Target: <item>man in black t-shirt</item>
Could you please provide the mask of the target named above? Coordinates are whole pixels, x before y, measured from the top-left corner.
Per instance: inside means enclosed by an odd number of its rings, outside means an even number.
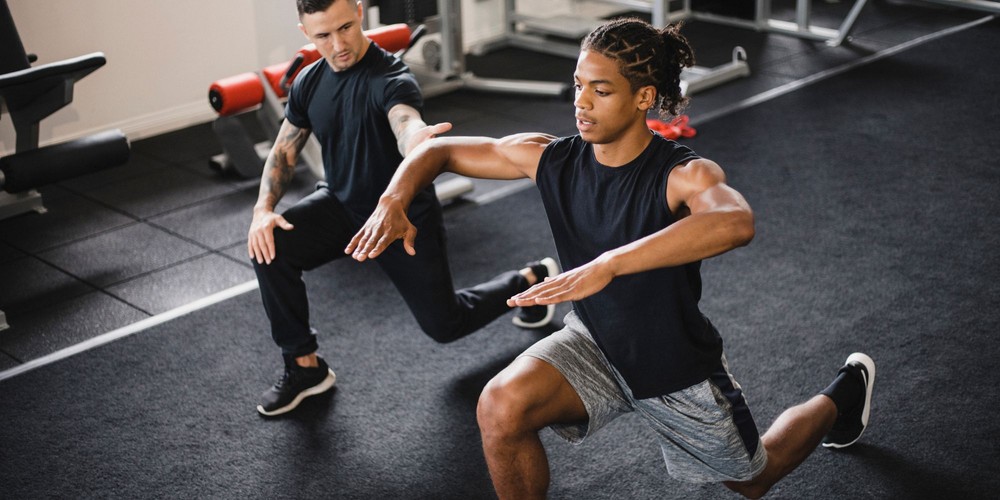
[[[854,444],[868,425],[875,366],[869,355],[852,353],[829,386],[811,399],[782,413],[762,437],[759,433],[741,389],[729,370],[720,335],[697,306],[702,292],[699,261],[748,244],[754,235],[754,215],[742,195],[727,184],[721,166],[649,130],[645,118],[651,109],[675,116],[684,100],[679,87],[681,69],[694,63],[691,48],[676,26],[657,29],[644,21],[625,18],[604,23],[584,39],[575,72],[577,137],[560,138],[528,132],[499,139],[458,137],[428,140],[406,157],[369,220],[347,246],[356,259],[381,258],[388,243],[399,239],[414,246],[406,212],[411,200],[443,170],[484,178],[532,178],[538,187],[564,271],[509,299],[509,306],[538,306],[570,301],[574,304],[561,330],[537,342],[489,382],[480,397],[477,413],[486,460],[500,498],[545,498],[549,480],[548,461],[538,432],[545,426],[577,444],[620,415],[636,412],[653,430],[670,474],[685,481],[720,482],[742,495],[757,499],[797,466],[820,444],[838,449]]]
[[[427,126],[421,118],[422,99],[417,82],[403,62],[365,38],[362,30],[363,6],[359,0],[297,0],[301,29],[323,57],[300,72],[290,89],[285,118],[266,163],[248,237],[248,252],[256,273],[274,341],[282,351],[286,370],[278,382],[262,394],[257,410],[268,417],[292,411],[306,397],[328,391],[335,383],[335,374],[318,354],[317,338],[309,322],[309,305],[301,273],[345,255],[344,249],[373,209],[403,157],[420,143],[451,128],[449,123]],[[402,295],[424,332],[438,342],[449,342],[470,334],[509,310],[505,299],[558,272],[554,259],[547,258],[501,274],[486,283],[456,291],[453,286],[447,258],[442,210],[432,185],[415,195],[408,215],[419,230],[419,254],[411,245],[393,245],[378,262]],[[294,172],[297,158],[311,133],[316,136],[322,147],[326,182],[280,215],[274,211]],[[523,307],[512,320],[523,328],[540,328],[551,322],[555,305]]]

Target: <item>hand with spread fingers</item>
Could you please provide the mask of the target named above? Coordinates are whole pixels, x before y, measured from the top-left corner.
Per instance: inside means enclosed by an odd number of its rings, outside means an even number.
[[[402,239],[405,251],[410,255],[415,255],[416,251],[414,245],[418,229],[410,222],[402,205],[398,200],[384,199],[380,200],[373,213],[345,249],[345,254],[351,254],[355,260],[362,262],[370,258],[375,258],[379,255],[394,241]]]
[[[274,243],[274,234],[275,228],[288,231],[294,228],[284,217],[269,210],[255,210],[253,218],[248,234],[248,256],[259,264],[269,264],[277,257]]]
[[[536,305],[546,305],[579,300],[594,295],[606,287],[615,276],[609,259],[599,258],[584,265],[552,277],[547,277],[525,291],[511,297],[506,303],[511,307],[524,307]]]

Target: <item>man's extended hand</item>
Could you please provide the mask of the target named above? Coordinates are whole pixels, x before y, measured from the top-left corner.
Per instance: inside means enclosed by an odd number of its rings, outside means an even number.
[[[507,300],[507,305],[511,307],[528,307],[538,305],[546,305],[578,300],[585,298],[594,294],[605,288],[615,276],[610,264],[606,259],[599,258],[582,266],[562,273],[554,277],[546,277],[544,281],[537,283],[525,291],[513,296]]]
[[[282,216],[271,210],[254,210],[253,219],[248,234],[248,252],[250,258],[256,260],[258,264],[266,263],[270,264],[276,256],[273,233],[275,227],[285,230],[291,230],[295,227]]]
[[[451,130],[452,124],[448,122],[444,122],[433,125],[428,125],[414,131],[406,138],[406,145],[404,155],[405,157],[415,148],[425,141]]]
[[[370,258],[374,258],[381,254],[391,243],[399,239],[403,239],[404,250],[410,255],[415,255],[414,243],[417,233],[416,227],[411,224],[401,203],[396,200],[382,198],[373,213],[345,249],[345,253],[351,254],[354,259],[360,262]]]

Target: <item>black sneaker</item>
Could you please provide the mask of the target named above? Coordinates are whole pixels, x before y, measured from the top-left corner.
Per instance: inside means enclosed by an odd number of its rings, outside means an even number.
[[[526,307],[522,307],[512,319],[513,324],[519,327],[532,329],[547,326],[554,318],[556,306],[552,305],[542,305]],[[530,268],[539,282],[543,281],[546,277],[557,276],[561,271],[556,261],[549,256],[539,261],[529,263],[525,266]]]
[[[274,416],[289,412],[294,409],[307,397],[325,392],[335,385],[336,376],[332,370],[322,358],[318,358],[318,367],[313,368],[301,367],[292,360],[286,366],[283,374],[276,384],[262,394],[260,403],[257,407],[258,412],[266,416]]]
[[[840,372],[849,372],[856,376],[865,385],[865,394],[863,402],[851,410],[840,415],[831,430],[823,439],[822,446],[830,448],[843,448],[854,444],[861,436],[868,424],[871,407],[871,399],[875,375],[875,363],[868,355],[861,353],[853,353],[847,359]]]

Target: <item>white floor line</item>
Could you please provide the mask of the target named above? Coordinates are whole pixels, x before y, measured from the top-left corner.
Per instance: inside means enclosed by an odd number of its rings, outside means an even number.
[[[929,34],[920,37],[869,55],[788,83],[745,99],[732,105],[709,112],[691,119],[691,125],[696,126],[743,109],[768,101],[819,81],[827,79],[853,69],[873,62],[925,43],[984,23],[992,20],[995,16],[991,15],[986,17]]]
[[[1,381],[133,334],[258,288],[257,280],[253,280],[185,305],[63,349],[37,359],[29,361],[0,373]],[[786,84],[754,96],[727,107],[708,113],[692,120],[692,125],[701,124],[742,109],[750,107],[775,98],[821,80],[837,75],[854,68],[895,54],[916,46],[993,20],[995,16],[991,15],[980,19],[932,33],[856,60]],[[477,204],[486,204],[529,188],[534,184],[526,179],[495,190],[473,199]]]
[[[109,332],[42,357],[29,361],[10,369],[0,372],[0,381],[7,379],[45,365],[67,358],[74,355],[161,324],[258,288],[257,280],[252,280],[171,310]]]

